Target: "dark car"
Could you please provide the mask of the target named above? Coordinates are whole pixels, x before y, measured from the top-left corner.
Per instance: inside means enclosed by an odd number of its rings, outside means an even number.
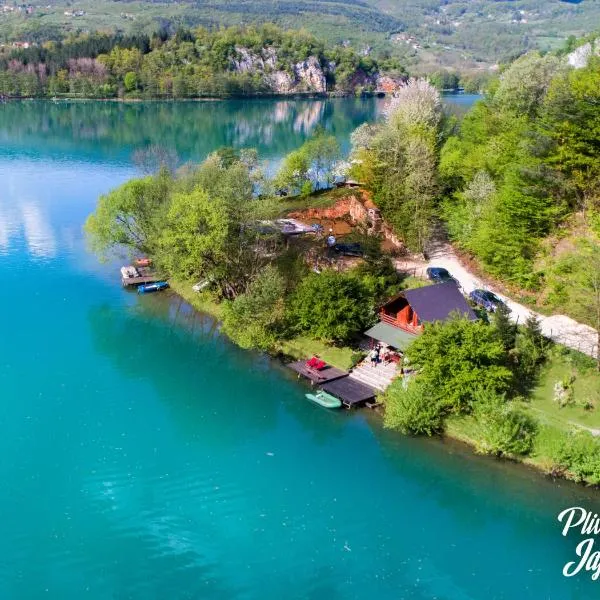
[[[495,312],[500,305],[505,306],[505,303],[500,298],[490,291],[481,289],[475,289],[469,294],[469,298],[476,304],[491,312]]]
[[[364,253],[360,244],[358,243],[348,243],[346,244],[340,243],[333,245],[334,250],[338,253],[347,256],[363,257]]]
[[[458,285],[457,280],[444,268],[432,267],[426,268],[427,277],[432,281],[436,283],[444,283],[452,281]]]

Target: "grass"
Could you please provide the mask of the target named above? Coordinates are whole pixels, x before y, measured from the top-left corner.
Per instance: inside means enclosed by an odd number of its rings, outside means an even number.
[[[303,336],[298,336],[289,340],[282,341],[278,350],[283,354],[299,360],[316,355],[329,364],[343,370],[349,370],[353,365],[353,359],[356,353],[353,349],[346,347],[341,347],[331,346],[323,342]]]
[[[297,196],[283,198],[281,202],[281,217],[293,212],[300,212],[309,209],[313,209],[328,208],[334,205],[336,201],[352,194],[352,191],[345,188],[333,188],[333,189],[317,192],[305,197]]]
[[[563,353],[555,349],[542,372],[538,383],[527,406],[534,416],[542,423],[563,430],[569,430],[576,426],[591,429],[600,429],[600,373],[595,369],[578,360],[574,353]],[[561,408],[554,398],[554,385],[560,381],[571,382],[572,400],[568,405]],[[592,405],[591,409],[584,408],[587,404]]]

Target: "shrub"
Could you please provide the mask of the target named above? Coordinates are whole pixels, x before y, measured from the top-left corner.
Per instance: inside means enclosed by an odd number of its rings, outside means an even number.
[[[242,348],[267,350],[273,347],[277,340],[276,332],[283,320],[284,313],[283,298],[285,287],[285,281],[274,266],[267,266],[250,285],[247,292],[238,296],[235,300],[226,302],[224,306],[223,319],[223,331]]]
[[[306,333],[318,339],[330,342],[348,342],[372,323],[374,315],[372,295],[367,286],[355,275],[326,270],[319,274],[311,273],[298,285],[288,308],[288,318],[298,332]]]
[[[531,452],[537,429],[537,425],[534,419],[517,408],[503,397],[481,392],[475,405],[474,415],[476,420],[477,434],[476,448],[478,452],[498,456],[507,455],[512,456],[525,455]]]
[[[419,370],[419,379],[423,379],[428,389],[432,391],[436,400],[449,410],[457,413],[469,411],[477,393],[482,387],[491,394],[500,394],[508,391],[512,385],[513,375],[507,365],[507,355],[503,344],[494,328],[480,322],[471,322],[461,317],[446,322],[427,325],[423,333],[407,348],[406,355],[412,366]]]
[[[437,400],[435,395],[417,377],[406,385],[406,380],[397,379],[388,389],[383,399],[385,404],[384,425],[388,428],[400,430],[404,434],[426,435],[430,436],[443,430],[443,407]]]
[[[564,472],[567,477],[578,482],[586,482],[595,485],[600,484],[600,440],[587,431],[581,431],[564,434],[555,451],[553,458],[557,468]]]

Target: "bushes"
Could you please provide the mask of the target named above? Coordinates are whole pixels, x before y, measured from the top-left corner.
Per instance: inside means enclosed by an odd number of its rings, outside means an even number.
[[[532,450],[537,428],[536,421],[509,402],[504,397],[481,393],[478,397],[474,412],[477,433],[476,448],[478,452],[498,456],[507,455],[511,456],[526,455]]]
[[[238,296],[235,300],[226,303],[224,307],[223,324],[223,331],[236,343],[243,348],[253,348],[267,350],[273,347],[277,340],[276,333],[282,323],[284,312],[283,298],[285,287],[285,281],[274,266],[267,266],[250,285],[247,292]]]
[[[357,275],[339,273],[332,271],[325,271],[320,274],[311,273],[299,284],[291,299],[288,312],[288,317],[293,328],[300,333],[307,333],[313,337],[324,341],[341,343],[348,342],[372,323],[374,315],[373,307],[374,301],[369,289]]]
[[[406,356],[410,364],[419,370],[417,379],[422,381],[440,403],[449,411],[457,413],[469,411],[477,393],[483,386],[484,390],[494,394],[498,394],[508,391],[512,385],[513,375],[508,367],[507,355],[503,344],[494,328],[480,322],[471,322],[461,317],[447,322],[428,325],[422,335],[415,340],[407,350]]]
[[[579,482],[585,482],[595,485],[600,484],[600,440],[587,431],[580,431],[575,433],[565,434],[555,449],[554,459],[556,468],[561,471],[569,478]]]
[[[397,429],[405,434],[426,435],[430,436],[443,431],[443,421],[444,413],[443,408],[430,389],[418,379],[406,386],[405,381],[397,379],[388,389],[383,398],[385,405],[384,425],[388,428]]]

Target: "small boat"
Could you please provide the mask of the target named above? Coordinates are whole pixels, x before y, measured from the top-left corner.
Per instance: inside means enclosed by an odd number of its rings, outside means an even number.
[[[152,263],[151,259],[147,258],[143,257],[145,258],[139,258],[135,259],[134,264],[138,267],[149,267]]]
[[[342,402],[337,398],[321,390],[315,394],[309,393],[305,394],[306,398],[316,403],[325,408],[339,408],[342,406]]]
[[[169,286],[168,282],[164,281],[160,281],[153,283],[143,284],[137,287],[138,294],[142,294],[156,292],[164,290],[168,288]]]

